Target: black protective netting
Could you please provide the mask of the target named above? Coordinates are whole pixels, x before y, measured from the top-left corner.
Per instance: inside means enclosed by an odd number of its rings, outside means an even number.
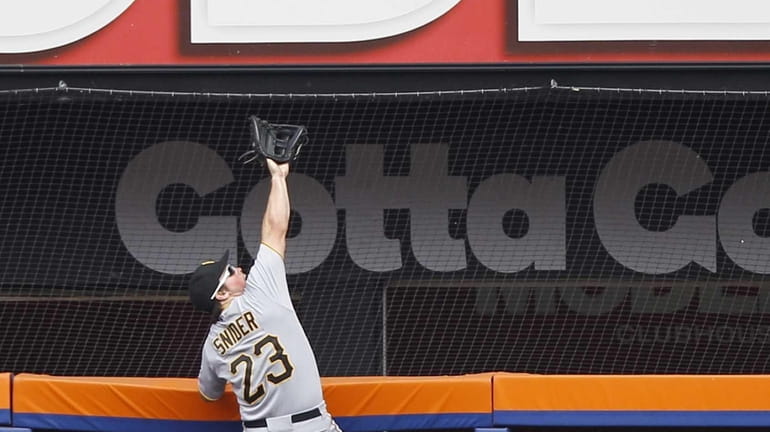
[[[545,88],[414,94],[329,95],[194,95],[70,89],[3,92],[0,96],[0,370],[71,375],[196,376],[207,319],[186,302],[186,275],[201,261],[229,250],[245,268],[255,250],[266,187],[262,169],[236,161],[248,145],[247,115],[256,114],[270,122],[304,124],[312,140],[292,169],[290,187],[294,209],[287,256],[291,293],[324,375],[425,375],[499,371],[546,373],[770,373],[770,289],[765,276],[770,270],[770,183],[768,145],[770,96]]]

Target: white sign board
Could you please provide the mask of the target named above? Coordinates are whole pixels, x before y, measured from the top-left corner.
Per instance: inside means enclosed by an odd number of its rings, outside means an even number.
[[[770,40],[770,2],[761,0],[644,0],[518,0],[518,41],[611,41],[654,40]]]

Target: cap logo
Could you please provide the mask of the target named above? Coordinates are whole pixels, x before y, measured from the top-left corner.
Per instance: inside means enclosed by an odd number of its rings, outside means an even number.
[[[204,262],[203,262],[199,265],[207,265],[215,263],[217,261],[206,261]]]

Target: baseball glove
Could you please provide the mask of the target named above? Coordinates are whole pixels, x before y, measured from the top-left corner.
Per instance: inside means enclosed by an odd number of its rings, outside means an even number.
[[[245,164],[258,160],[261,164],[264,158],[269,158],[278,163],[285,163],[296,159],[303,145],[308,142],[307,130],[304,126],[284,124],[273,124],[252,115],[248,119],[251,140],[250,149],[238,158]]]

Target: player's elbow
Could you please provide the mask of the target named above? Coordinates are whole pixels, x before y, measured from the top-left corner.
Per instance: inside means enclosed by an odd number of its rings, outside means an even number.
[[[201,398],[202,399],[206,402],[214,402],[218,400],[220,398],[218,397],[210,397],[205,394],[204,393],[199,391],[199,394]]]
[[[267,219],[263,225],[261,233],[263,239],[272,239],[274,243],[276,239],[285,239],[288,232],[288,217],[286,220],[278,219],[271,220]]]
[[[263,226],[263,231],[267,231],[271,233],[276,236],[284,236],[287,234],[289,225],[289,213],[285,214],[266,214]]]

